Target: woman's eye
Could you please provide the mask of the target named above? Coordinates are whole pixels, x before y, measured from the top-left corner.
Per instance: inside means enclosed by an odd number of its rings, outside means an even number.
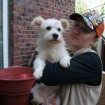
[[[51,30],[51,27],[49,26],[45,28],[48,30]]]
[[[88,33],[88,30],[84,28],[81,29],[81,30],[86,33]]]
[[[77,27],[79,26],[79,23],[75,23],[74,26]]]
[[[56,30],[61,31],[61,29],[59,28]]]

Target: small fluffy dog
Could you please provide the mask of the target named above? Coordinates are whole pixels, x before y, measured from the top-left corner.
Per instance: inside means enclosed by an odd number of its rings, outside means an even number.
[[[68,67],[70,65],[70,61],[71,57],[70,57],[68,52],[65,46],[65,42],[62,34],[63,34],[64,31],[69,28],[69,23],[66,19],[62,19],[60,20],[49,18],[51,19],[43,19],[43,18],[39,16],[35,18],[34,18],[32,22],[31,21],[31,25],[39,30],[40,30],[40,34],[37,40],[37,49],[38,54],[34,61],[33,65],[34,71],[33,75],[36,79],[40,79],[42,77],[43,71],[44,68],[46,64],[45,63],[46,60],[53,63],[56,62],[60,62],[60,65],[64,67]],[[32,101],[35,105],[35,103],[46,105],[60,105],[60,98],[58,94],[59,86],[47,86],[43,84],[44,83],[38,84],[36,83],[34,87],[31,90],[33,97]]]

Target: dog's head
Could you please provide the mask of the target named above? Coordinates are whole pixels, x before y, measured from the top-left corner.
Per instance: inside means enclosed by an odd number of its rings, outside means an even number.
[[[40,29],[41,35],[41,37],[39,37],[46,41],[50,43],[58,43],[63,41],[63,37],[62,34],[65,30],[69,28],[69,24],[68,20],[64,19],[59,20],[55,19],[43,19],[43,18],[39,16],[35,18],[34,18],[32,22],[31,21],[31,26],[36,27],[34,28]]]

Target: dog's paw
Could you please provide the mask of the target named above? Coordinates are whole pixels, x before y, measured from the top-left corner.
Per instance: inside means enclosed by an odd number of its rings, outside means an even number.
[[[61,58],[60,64],[61,66],[67,68],[69,65],[70,67],[70,60],[65,58],[63,58],[62,60]]]
[[[42,105],[42,103],[39,103],[37,100],[33,99],[31,101],[32,105]]]
[[[34,71],[33,75],[35,78],[36,79],[40,79],[42,76],[43,71],[37,68],[36,70],[35,68],[35,73]]]

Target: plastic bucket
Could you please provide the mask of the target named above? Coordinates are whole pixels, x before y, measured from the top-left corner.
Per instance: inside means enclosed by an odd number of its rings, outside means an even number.
[[[0,105],[30,105],[30,99],[31,93],[30,92],[26,92],[26,93],[12,94],[8,94],[0,93]]]

